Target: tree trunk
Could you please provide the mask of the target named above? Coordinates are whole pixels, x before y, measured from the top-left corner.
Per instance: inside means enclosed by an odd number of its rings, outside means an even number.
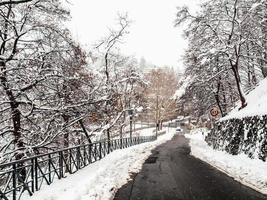
[[[93,143],[92,142],[88,133],[84,125],[82,120],[79,120],[79,123],[86,137],[89,144]]]
[[[221,81],[220,83],[221,77],[219,77],[219,82],[218,80],[215,96],[215,98],[217,105],[218,106],[221,113],[221,116],[224,117],[225,115],[220,102],[220,97],[219,96],[221,85]]]
[[[227,100],[226,95],[225,91],[226,92],[224,84],[222,84],[221,87],[223,89],[221,89],[223,97],[223,103],[222,108],[223,106],[224,115],[226,115],[228,111],[227,104]]]
[[[13,93],[9,86],[7,78],[6,70],[6,66],[5,62],[1,61],[0,62],[0,67],[2,75],[1,78],[0,76],[2,86],[10,102],[11,114],[12,118],[13,132],[15,149],[20,149],[24,148],[24,143],[22,138],[21,127],[21,114],[19,110],[19,103],[17,102]],[[18,160],[22,159],[24,157],[24,153],[21,151],[20,151],[15,154],[15,159]]]
[[[64,133],[63,138],[63,146],[64,148],[68,148],[69,146],[69,133],[67,129],[66,131],[68,132]],[[67,116],[69,115],[63,114],[63,116],[62,116],[66,124],[69,122],[69,118],[71,117]]]
[[[232,86],[230,81],[227,81],[228,86],[230,94],[229,97],[230,95],[230,99],[231,107],[233,107],[235,102],[234,99],[235,94]]]
[[[239,96],[241,103],[241,107],[238,109],[241,109],[247,106],[246,100],[243,93],[241,86],[240,76],[239,75],[238,70],[238,66],[236,64],[232,64],[232,68],[234,75],[236,83],[236,84],[238,91]]]
[[[13,129],[14,139],[15,147],[16,149],[20,149],[24,148],[24,143],[22,138],[21,127],[21,114],[18,108],[18,104],[14,103],[11,103],[12,115]],[[19,152],[15,154],[15,159],[18,160],[22,159],[24,157],[24,153],[20,150]]]
[[[255,67],[253,63],[254,63],[254,62],[253,58],[249,58],[251,57],[250,52],[249,44],[246,45],[246,49],[247,57],[248,57],[250,61],[247,65],[247,73],[248,83],[249,89],[253,88],[256,85],[257,81],[256,75],[255,72]]]

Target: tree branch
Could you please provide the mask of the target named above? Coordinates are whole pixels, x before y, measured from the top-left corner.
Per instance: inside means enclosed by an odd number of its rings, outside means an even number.
[[[6,1],[0,2],[0,6],[9,5],[20,4],[30,2],[34,0],[16,0],[18,1],[12,0],[14,1]]]

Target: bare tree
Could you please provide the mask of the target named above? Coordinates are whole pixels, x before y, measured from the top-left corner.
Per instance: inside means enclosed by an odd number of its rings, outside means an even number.
[[[155,120],[158,128],[162,128],[163,121],[167,121],[173,119],[177,117],[177,112],[175,99],[174,95],[177,88],[178,80],[175,73],[173,69],[165,68],[160,68],[158,69],[154,69],[150,71],[146,74],[146,80],[148,81],[148,85],[144,93],[144,97],[147,105],[145,106],[149,109],[147,111],[150,117]]]

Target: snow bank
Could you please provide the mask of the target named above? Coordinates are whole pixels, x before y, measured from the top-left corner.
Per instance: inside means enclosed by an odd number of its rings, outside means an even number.
[[[171,139],[175,133],[175,129],[171,129],[168,133],[159,137],[158,140],[134,146],[126,149],[114,151],[101,160],[94,163],[70,176],[65,179],[59,180],[54,183],[50,186],[44,186],[41,191],[34,193],[33,197],[27,197],[22,199],[29,200],[105,200],[112,199],[116,193],[117,189],[128,182],[132,173],[136,173],[140,171],[145,160],[151,155],[151,151],[157,146]],[[147,135],[148,130],[144,130],[145,133],[141,135]],[[150,129],[150,135],[152,135],[152,129]]]
[[[248,105],[244,108],[240,110],[238,110],[239,106],[238,106],[233,110],[225,117],[220,120],[225,120],[233,118],[243,118],[249,116],[253,116],[258,115],[262,116],[263,115],[267,115],[267,78],[266,78],[262,80],[257,87],[248,94],[247,93],[246,98]]]
[[[243,184],[248,186],[262,193],[267,194],[267,163],[257,159],[251,159],[247,157],[247,155],[242,154],[234,156],[222,151],[218,151],[213,149],[209,146],[207,144],[204,140],[206,135],[199,131],[197,131],[196,134],[186,134],[185,136],[190,139],[191,153],[194,156],[208,163],[213,166],[232,177]]]
[[[200,135],[203,140],[202,136],[206,136],[208,131],[208,129],[206,128],[198,128],[190,130],[190,134],[188,135],[195,135],[193,136],[198,137],[199,136],[200,138]]]

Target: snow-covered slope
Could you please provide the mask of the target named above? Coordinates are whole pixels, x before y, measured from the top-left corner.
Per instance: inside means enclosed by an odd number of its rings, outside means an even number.
[[[267,78],[266,78],[260,82],[259,86],[258,86],[248,94],[246,96],[247,103],[248,105],[244,108],[240,110],[238,110],[238,106],[225,117],[221,119],[224,120],[234,118],[241,118],[249,116],[262,115],[267,115]]]

